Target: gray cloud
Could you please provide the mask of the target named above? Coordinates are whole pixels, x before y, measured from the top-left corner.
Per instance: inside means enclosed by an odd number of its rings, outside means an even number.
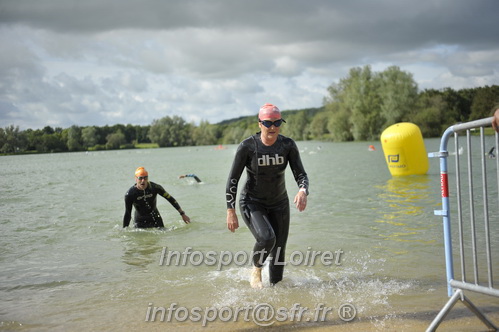
[[[359,0],[337,3],[327,0],[307,2],[298,0],[254,1],[197,0],[193,1],[128,0],[98,1],[39,0],[0,1],[0,41],[3,50],[0,54],[0,122],[5,126],[12,124],[27,128],[40,128],[46,125],[65,127],[73,125],[137,124],[144,125],[164,116],[178,115],[189,121],[207,120],[213,123],[229,118],[252,114],[265,102],[273,102],[283,109],[294,109],[320,106],[328,85],[346,76],[351,67],[370,65],[379,71],[393,64],[411,72],[421,88],[459,88],[496,84],[499,80],[499,29],[496,20],[499,4],[496,0],[463,1],[459,0],[436,0],[421,2],[390,0],[377,1]]]

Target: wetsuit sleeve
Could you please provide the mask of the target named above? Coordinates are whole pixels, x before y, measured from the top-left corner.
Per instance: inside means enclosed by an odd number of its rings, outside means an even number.
[[[290,150],[289,159],[289,163],[298,186],[301,189],[305,189],[308,196],[309,182],[308,177],[303,166],[297,145],[293,140],[292,145]]]
[[[248,149],[242,142],[238,148],[236,152],[234,160],[229,175],[226,186],[226,197],[227,209],[235,209],[237,190],[239,181],[242,173],[245,167],[248,153]]]
[[[180,206],[174,197],[169,194],[162,186],[158,185],[155,186],[157,186],[158,194],[165,198],[180,214],[183,214],[183,212]]]
[[[193,174],[187,174],[186,177],[193,177],[196,181],[197,182],[199,183],[202,182],[197,175]]]
[[[124,199],[125,201],[125,213],[123,219],[123,228],[128,227],[130,223],[131,217],[132,208],[133,204],[133,200],[129,193],[127,192]]]

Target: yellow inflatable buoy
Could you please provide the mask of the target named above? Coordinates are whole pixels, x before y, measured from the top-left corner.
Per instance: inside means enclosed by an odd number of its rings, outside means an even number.
[[[429,168],[429,162],[422,135],[418,126],[412,123],[405,122],[395,124],[384,130],[380,138],[386,161],[390,172],[392,176],[398,176],[418,174],[426,174]]]

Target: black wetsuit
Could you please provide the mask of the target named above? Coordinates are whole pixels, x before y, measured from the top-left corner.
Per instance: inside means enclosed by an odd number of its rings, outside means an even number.
[[[245,166],[247,170],[247,181],[241,192],[240,205],[242,218],[248,226],[256,240],[254,248],[253,264],[259,268],[270,254],[273,258],[269,265],[270,283],[274,284],[282,280],[286,244],[289,230],[290,214],[289,201],[285,185],[285,170],[289,162],[299,188],[304,188],[308,192],[309,181],[301,161],[298,149],[295,143],[292,139],[279,135],[276,142],[271,146],[265,146],[260,139],[261,132],[246,139],[239,145],[229,176],[226,187],[227,208],[235,208],[236,196],[239,179]]]
[[[197,182],[199,183],[202,182],[198,176],[194,174],[188,174],[184,176],[187,177],[193,177],[196,181]]]
[[[158,194],[168,200],[173,207],[178,211],[181,211],[181,207],[173,197],[160,185],[153,182],[149,182],[147,188],[144,190],[139,190],[135,185],[130,188],[125,195],[125,214],[123,220],[123,227],[128,227],[131,219],[132,205],[135,209],[134,221],[136,228],[141,228],[164,227],[162,218],[156,206],[157,198],[156,200]]]

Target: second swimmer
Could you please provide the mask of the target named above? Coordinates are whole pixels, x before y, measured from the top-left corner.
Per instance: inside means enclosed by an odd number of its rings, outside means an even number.
[[[160,185],[148,180],[148,172],[142,167],[138,167],[135,172],[135,184],[129,189],[125,195],[125,213],[123,219],[123,226],[124,228],[129,226],[132,215],[132,207],[135,207],[135,214],[134,223],[137,228],[160,228],[164,227],[163,221],[156,205],[157,199],[157,195],[159,195],[166,199],[179,213],[185,223],[190,223],[190,219],[182,209],[177,201]]]

